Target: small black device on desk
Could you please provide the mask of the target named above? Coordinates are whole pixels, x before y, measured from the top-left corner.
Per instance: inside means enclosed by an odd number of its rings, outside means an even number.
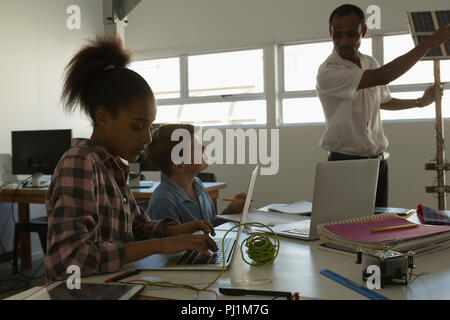
[[[365,250],[359,247],[356,252],[357,256],[356,264],[363,264],[363,280],[366,281],[371,275],[366,272],[368,267],[374,265],[378,266],[380,269],[381,275],[381,288],[388,284],[400,284],[407,285],[409,281],[408,278],[408,269],[414,269],[415,267],[413,259],[415,253],[412,250],[405,254],[400,253],[390,250]]]

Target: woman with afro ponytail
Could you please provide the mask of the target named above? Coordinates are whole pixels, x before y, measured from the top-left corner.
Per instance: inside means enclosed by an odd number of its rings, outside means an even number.
[[[132,55],[117,37],[98,36],[95,40],[91,41],[76,54],[66,67],[62,99],[64,109],[69,112],[79,109],[91,118],[93,129],[91,139],[74,139],[71,147],[61,158],[56,168],[47,194],[46,207],[49,222],[47,252],[44,260],[47,268],[48,281],[62,280],[68,277],[67,268],[72,265],[78,266],[83,277],[98,274],[116,272],[124,265],[139,260],[156,253],[173,253],[191,249],[207,254],[209,250],[218,251],[215,242],[208,236],[215,231],[208,221],[196,221],[184,224],[170,218],[157,221],[151,221],[138,205],[127,184],[129,168],[121,159],[134,162],[143,154],[152,140],[150,130],[157,113],[155,98],[151,88],[141,76],[127,68]],[[202,235],[191,235],[197,231],[204,231]]]

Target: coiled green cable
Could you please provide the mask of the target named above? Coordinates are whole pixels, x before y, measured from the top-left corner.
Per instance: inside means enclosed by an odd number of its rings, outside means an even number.
[[[259,267],[268,265],[273,263],[278,255],[280,247],[280,240],[274,231],[268,226],[258,222],[250,222],[237,225],[228,230],[225,234],[222,240],[222,255],[225,256],[224,247],[225,247],[224,242],[226,237],[233,229],[248,226],[252,226],[266,228],[271,232],[270,234],[262,232],[255,232],[250,234],[248,238],[241,243],[241,255],[245,263],[250,264],[248,265]],[[225,259],[223,259],[222,269],[218,275],[209,285],[201,290],[205,290],[211,287],[221,276],[225,270]],[[248,262],[244,255],[244,246],[247,247],[246,253],[253,262]]]

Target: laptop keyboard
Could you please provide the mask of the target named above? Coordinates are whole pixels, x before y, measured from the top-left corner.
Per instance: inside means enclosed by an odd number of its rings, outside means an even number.
[[[310,230],[310,221],[309,219],[293,224],[295,225],[286,226],[287,227],[289,226],[289,228],[283,229],[282,232],[287,233],[293,234],[294,235],[309,236]]]
[[[222,265],[224,257],[222,254],[222,238],[214,239],[218,248],[218,252],[214,252],[208,256],[204,255],[200,252],[195,250],[187,250],[180,259],[177,263],[177,265],[190,265],[209,264],[213,265],[217,264]],[[225,258],[232,248],[233,244],[234,244],[235,238],[226,238],[224,242],[224,246]]]

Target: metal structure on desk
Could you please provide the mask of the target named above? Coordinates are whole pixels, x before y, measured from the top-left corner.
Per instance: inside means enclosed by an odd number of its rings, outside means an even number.
[[[445,173],[450,170],[450,163],[446,162],[444,144],[444,129],[442,115],[442,98],[440,92],[441,83],[440,78],[440,60],[450,59],[450,43],[448,42],[439,47],[431,49],[426,56],[421,60],[434,60],[434,77],[436,86],[435,93],[435,99],[436,119],[435,123],[437,152],[436,153],[436,160],[425,164],[425,170],[432,170],[437,172],[437,176],[438,186],[430,186],[426,187],[426,193],[438,193],[438,200],[439,210],[446,210],[446,194],[450,192],[450,187],[445,185]],[[450,10],[442,10],[440,11],[432,11],[408,12],[409,23],[412,36],[416,46],[425,40],[441,26],[445,25],[450,19]]]

